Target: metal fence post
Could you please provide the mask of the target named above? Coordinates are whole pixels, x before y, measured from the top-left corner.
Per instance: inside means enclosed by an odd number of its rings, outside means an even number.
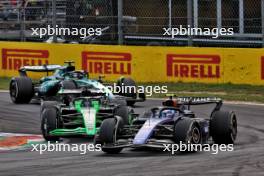
[[[239,32],[240,34],[244,34],[244,0],[239,0]]]
[[[25,7],[23,2],[21,2],[19,10],[20,26],[20,39],[21,41],[25,41],[25,19],[26,21],[25,12]]]
[[[222,0],[217,0],[217,28],[220,30],[222,27]]]
[[[57,14],[56,9],[56,0],[52,0],[52,25],[54,29],[56,29],[57,17],[56,19]],[[56,31],[53,36],[53,42],[56,43],[57,42],[57,38]]]
[[[199,21],[198,23],[199,17],[199,9],[198,0],[194,0],[193,9],[193,22],[194,20],[193,24],[194,22],[193,26],[196,28],[198,28],[199,24],[198,25]]]
[[[118,0],[118,44],[121,45],[123,44],[123,0]]]
[[[262,11],[261,9],[262,14],[261,12],[262,20],[262,46],[264,49],[264,0],[260,1],[263,3],[261,3],[261,7]]]
[[[169,7],[169,28],[172,28],[172,0],[169,0],[168,9]]]
[[[187,21],[188,27],[193,28],[193,0],[187,0]],[[192,46],[193,44],[193,36],[189,35],[188,38],[188,46]]]

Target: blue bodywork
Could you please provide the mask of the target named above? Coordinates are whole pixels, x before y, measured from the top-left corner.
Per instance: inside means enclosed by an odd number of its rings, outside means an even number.
[[[146,121],[139,131],[138,132],[135,137],[133,141],[133,144],[137,145],[144,144],[147,142],[147,141],[151,136],[154,130],[157,126],[158,125],[163,123],[167,121],[171,121],[171,119],[167,118],[163,119],[159,118],[151,118],[147,120]]]
[[[142,144],[146,144],[148,139],[151,137],[154,131],[157,127],[159,125],[165,124],[165,123],[177,120],[181,117],[179,114],[180,113],[176,110],[167,109],[169,110],[164,110],[162,111],[156,110],[156,112],[152,112],[152,113],[151,117],[147,119],[143,125],[137,133],[133,141],[133,144],[138,145]]]

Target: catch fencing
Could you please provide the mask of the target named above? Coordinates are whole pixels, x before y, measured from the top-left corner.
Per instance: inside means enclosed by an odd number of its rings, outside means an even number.
[[[145,45],[178,46],[204,46],[227,47],[264,47],[264,0],[164,0],[74,0],[2,0],[0,3],[0,40],[40,41],[78,43],[101,44]],[[80,36],[62,35],[47,36],[41,39],[36,36],[32,36],[31,27],[47,27],[48,25],[61,28],[102,28],[103,32],[101,36],[88,36],[84,38],[80,38]],[[181,28],[216,28],[220,30],[222,28],[232,28],[234,33],[230,36],[220,36],[216,38],[205,35],[187,35],[171,37],[164,35],[164,28]]]

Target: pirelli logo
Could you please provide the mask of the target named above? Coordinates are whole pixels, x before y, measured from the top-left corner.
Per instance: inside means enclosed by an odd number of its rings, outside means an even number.
[[[187,78],[216,78],[220,78],[220,64],[221,60],[220,56],[216,55],[203,55],[183,54],[168,54],[167,57],[167,75],[168,77]]]
[[[132,68],[131,65],[132,58],[130,53],[126,53],[106,52],[83,52],[82,55],[82,69],[88,71],[89,73],[96,74],[110,74],[127,75],[131,75]]]
[[[48,64],[49,52],[50,51],[44,50],[40,50],[22,49],[2,49],[2,69],[5,70],[17,70],[21,67],[27,65],[39,65]]]
[[[261,61],[261,79],[264,80],[264,56],[262,56]]]

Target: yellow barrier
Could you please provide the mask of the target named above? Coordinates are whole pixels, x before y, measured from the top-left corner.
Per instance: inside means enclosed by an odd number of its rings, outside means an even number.
[[[219,48],[202,48],[180,47],[151,47],[129,46],[109,46],[89,45],[67,44],[20,43],[16,42],[0,42],[0,53],[1,59],[0,76],[12,77],[18,75],[17,69],[23,65],[56,64],[62,64],[66,60],[74,60],[78,69],[83,69],[88,71],[92,77],[97,77],[100,75],[105,75],[107,80],[114,81],[122,75],[132,77],[139,82],[174,82],[178,81],[187,82],[218,83],[248,84],[259,85],[264,84],[264,49],[251,49]],[[33,75],[33,77],[38,77],[41,75]]]

